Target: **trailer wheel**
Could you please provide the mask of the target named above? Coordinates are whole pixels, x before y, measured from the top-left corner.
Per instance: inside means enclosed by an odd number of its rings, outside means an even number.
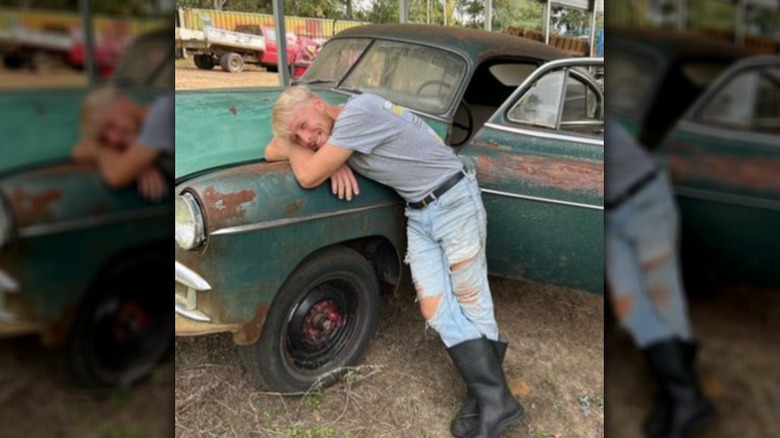
[[[3,57],[3,63],[6,69],[15,70],[20,69],[23,64],[23,59],[20,55],[14,54],[8,54]]]
[[[242,71],[244,67],[244,63],[243,58],[238,54],[233,52],[229,52],[222,55],[220,63],[223,70],[227,72],[234,73],[238,73]]]
[[[211,70],[215,65],[215,61],[212,55],[206,54],[198,54],[194,56],[194,63],[198,69],[207,70]]]

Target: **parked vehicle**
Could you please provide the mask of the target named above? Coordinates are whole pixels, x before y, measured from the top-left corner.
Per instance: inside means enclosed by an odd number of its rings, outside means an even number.
[[[610,99],[608,108],[646,148],[653,149],[678,119],[717,76],[737,60],[750,55],[750,51],[726,42],[695,34],[646,29],[610,29],[606,44],[611,60],[605,67]]]
[[[347,202],[335,198],[325,186],[306,191],[299,186],[287,162],[264,163],[263,148],[271,140],[270,111],[282,87],[245,90],[180,91],[176,97],[177,188],[176,207],[176,334],[185,336],[230,331],[248,370],[263,384],[277,391],[301,391],[316,383],[331,384],[345,367],[358,362],[376,328],[381,285],[391,290],[404,280],[405,226],[403,201],[391,189],[359,176],[360,195]],[[598,293],[603,292],[603,92],[588,70],[603,64],[601,59],[568,58],[566,53],[540,43],[513,36],[451,27],[416,25],[372,25],[348,29],[329,40],[300,81],[332,103],[342,103],[355,93],[373,92],[417,113],[457,150],[467,165],[477,170],[488,211],[488,262],[491,273],[586,289]]]
[[[170,268],[170,245],[173,210],[170,197],[156,203],[141,199],[134,187],[118,191],[108,188],[94,164],[74,163],[70,153],[80,134],[78,110],[89,89],[69,88],[65,89],[25,90],[0,93],[0,107],[5,115],[0,122],[3,132],[12,133],[13,142],[5,141],[0,148],[0,325],[0,337],[36,333],[47,343],[63,346],[65,361],[77,384],[90,388],[108,388],[128,385],[144,377],[171,351],[173,343],[173,319],[162,286]],[[164,30],[146,34],[137,40],[110,81],[139,102],[148,102],[159,93],[173,89],[173,48],[170,44],[170,31]]]
[[[203,31],[176,28],[176,37],[177,47],[186,49],[194,54],[194,62],[199,69],[210,70],[218,64],[226,72],[237,73],[243,71],[245,64],[253,64],[260,65],[273,72],[277,71],[277,54],[275,30],[271,25],[237,25],[233,32],[205,25]],[[294,78],[299,77],[310,64],[320,46],[312,40],[304,37],[299,37],[291,32],[287,32],[287,42],[288,62]]]
[[[297,79],[305,72],[320,49],[320,44],[308,37],[298,36],[292,32],[287,32],[287,61],[293,78]],[[274,72],[278,71],[278,53],[277,46],[276,31],[273,26],[251,26],[255,32],[260,31],[266,37],[266,50],[260,63],[269,71]]]
[[[780,219],[780,70],[780,56],[761,56],[743,59],[724,72],[691,106],[661,142],[658,152],[671,171],[683,223],[683,241],[688,252],[686,262],[698,271],[717,272],[724,276],[766,284],[780,285],[780,275],[776,268],[780,263],[780,234],[776,231]]]

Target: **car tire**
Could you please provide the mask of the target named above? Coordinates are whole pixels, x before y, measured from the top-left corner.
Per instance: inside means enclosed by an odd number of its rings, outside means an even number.
[[[126,388],[148,377],[161,361],[172,353],[174,338],[174,320],[170,297],[163,288],[153,285],[164,285],[166,279],[170,276],[169,259],[162,250],[155,253],[137,253],[112,264],[94,284],[79,305],[65,348],[65,358],[72,378],[79,387],[98,390],[105,389]]]
[[[193,59],[195,64],[198,69],[205,70],[212,70],[215,65],[214,59],[212,55],[206,54],[196,54]]]
[[[379,312],[380,297],[377,276],[371,264],[355,250],[339,246],[326,249],[308,258],[292,273],[277,294],[267,316],[260,339],[254,344],[240,347],[240,354],[246,367],[263,386],[282,393],[291,393],[305,391],[314,386],[327,386],[336,382],[347,367],[354,365],[362,356],[376,329]]]
[[[225,71],[231,73],[238,73],[242,71],[244,67],[244,62],[242,56],[234,52],[229,52],[222,55],[220,62],[221,68]]]

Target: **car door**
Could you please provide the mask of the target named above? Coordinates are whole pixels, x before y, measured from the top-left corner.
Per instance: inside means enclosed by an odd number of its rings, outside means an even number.
[[[554,61],[540,67],[522,83],[461,152],[462,156],[474,161],[488,218],[487,252],[489,271],[498,275],[516,277],[603,293],[603,193],[604,189],[603,156],[603,93],[599,85],[586,70],[603,65],[603,58],[581,58]]]
[[[709,269],[725,268],[720,271],[740,277],[780,281],[780,275],[776,268],[780,263],[780,234],[776,232],[780,219],[780,56],[765,56],[745,60],[725,72],[691,108],[665,139],[659,151],[671,172],[683,222],[684,251],[695,248],[696,259],[708,264]]]

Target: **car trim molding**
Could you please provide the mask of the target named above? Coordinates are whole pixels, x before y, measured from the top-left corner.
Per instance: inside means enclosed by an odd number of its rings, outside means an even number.
[[[267,229],[290,225],[306,221],[333,217],[356,213],[378,208],[382,208],[395,205],[400,205],[401,201],[394,201],[392,202],[385,202],[380,204],[356,208],[335,211],[305,216],[301,217],[289,218],[267,221],[261,223],[236,226],[219,229],[208,234],[212,235],[238,234]]]
[[[678,123],[678,128],[682,130],[710,137],[715,137],[721,139],[744,141],[748,141],[762,145],[766,145],[767,149],[776,150],[777,135],[768,133],[744,131],[737,131],[723,127],[692,121],[685,120]]]
[[[683,186],[675,186],[674,191],[678,196],[697,199],[717,202],[756,208],[760,208],[780,211],[780,201],[770,200],[763,199],[749,196],[719,193],[712,191]]]
[[[163,205],[138,211],[105,215],[91,218],[72,220],[59,223],[53,223],[38,225],[34,225],[21,228],[18,233],[19,238],[37,237],[47,235],[73,231],[81,229],[111,224],[120,222],[141,220],[173,213],[173,205]]]
[[[480,190],[484,193],[492,194],[493,195],[510,197],[535,201],[551,203],[564,205],[599,210],[604,210],[603,206],[565,201],[560,200],[523,195],[482,188]]]
[[[490,122],[483,126],[502,131],[542,138],[572,142],[584,143],[592,145],[603,146],[603,140],[589,138],[563,134],[550,133],[501,125]]]

